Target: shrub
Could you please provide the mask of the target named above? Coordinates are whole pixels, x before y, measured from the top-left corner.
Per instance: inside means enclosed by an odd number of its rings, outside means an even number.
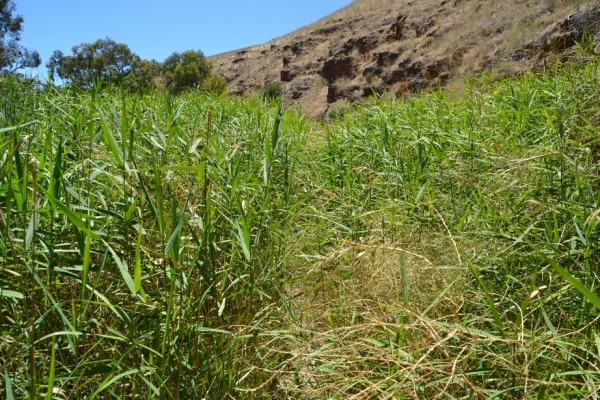
[[[203,83],[203,88],[213,93],[217,94],[221,94],[226,92],[227,88],[227,83],[224,77],[220,75],[216,74],[212,74],[208,77],[207,77]]]
[[[333,120],[338,119],[344,116],[351,108],[350,103],[346,100],[342,99],[335,102],[330,105],[327,111],[326,116],[326,120]]]
[[[264,86],[261,92],[262,98],[266,100],[277,100],[283,97],[284,88],[282,83],[278,82],[271,82]]]
[[[212,65],[201,50],[189,50],[182,53],[174,52],[167,58],[163,64],[167,86],[173,93],[179,93],[189,89],[195,88],[202,85],[205,80],[209,78],[212,72]]]

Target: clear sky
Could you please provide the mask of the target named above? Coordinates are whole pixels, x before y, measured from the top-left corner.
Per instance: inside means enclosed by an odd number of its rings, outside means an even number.
[[[73,46],[84,42],[88,43],[109,37],[117,42],[127,44],[133,52],[145,59],[155,59],[162,62],[174,51],[180,52],[191,49],[201,49],[207,56],[266,42],[313,22],[351,3],[350,0],[149,0],[13,0],[17,8],[17,13],[23,16],[25,21],[21,44],[40,53],[43,63],[38,73],[45,75],[45,64],[55,49],[69,55]]]

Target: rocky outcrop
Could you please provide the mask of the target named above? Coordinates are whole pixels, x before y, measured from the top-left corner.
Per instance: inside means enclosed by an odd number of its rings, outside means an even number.
[[[352,78],[355,76],[354,61],[353,57],[343,57],[339,58],[333,58],[326,60],[321,71],[321,76],[326,79],[329,83],[333,83],[337,80],[344,78]]]
[[[581,43],[586,32],[592,35],[592,37],[600,32],[600,4],[595,4],[586,6],[581,9],[574,12],[565,18],[550,26],[541,34],[518,51],[514,53],[512,58],[516,61],[524,59],[539,59],[543,58],[545,54],[552,52],[560,52],[573,46],[577,43]]]
[[[501,69],[501,73],[516,73],[533,67],[551,53],[561,52],[582,40],[585,31],[595,35],[596,51],[600,53],[600,4],[590,5],[574,10],[565,5],[560,8],[555,1],[521,0],[509,3],[492,0],[391,0],[384,2],[366,2],[356,1],[339,13],[284,37],[262,45],[210,57],[216,69],[227,81],[230,92],[240,94],[259,90],[268,82],[279,81],[286,85],[286,104],[302,103],[304,111],[315,117],[323,116],[329,104],[341,100],[356,101],[387,92],[396,96],[437,86],[462,73],[484,69]],[[525,43],[525,37],[535,38]]]
[[[398,15],[395,22],[391,25],[390,30],[391,34],[387,37],[395,40],[401,40],[404,36],[404,29],[407,17],[407,15],[403,14],[399,14],[401,15]]]

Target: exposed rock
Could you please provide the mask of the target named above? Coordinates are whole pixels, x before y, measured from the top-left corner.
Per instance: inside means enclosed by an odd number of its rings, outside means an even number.
[[[357,43],[357,39],[353,38],[351,38],[345,42],[339,50],[335,52],[335,56],[349,55],[356,47]],[[330,54],[334,56],[334,54],[332,50],[334,49],[330,49]]]
[[[600,32],[600,4],[596,4],[586,6],[547,28],[543,33],[512,55],[513,60],[534,59],[541,59],[546,53],[555,52],[560,52],[575,45],[578,42],[582,41],[584,33],[587,32],[594,35]]]
[[[330,104],[342,99],[349,99],[355,101],[359,100],[362,96],[362,89],[360,85],[353,83],[345,85],[335,84],[331,84],[328,86],[327,101]]]
[[[295,43],[291,48],[292,53],[297,56],[298,56],[302,55],[304,51],[304,46],[303,48],[302,43]]]
[[[404,36],[404,29],[407,17],[407,15],[405,14],[399,14],[397,17],[396,21],[390,26],[391,35],[388,37],[392,39],[398,40],[402,39]]]
[[[450,62],[449,58],[445,57],[443,58],[439,58],[434,60],[426,65],[425,70],[427,74],[427,78],[434,79],[438,78],[443,75],[449,74]]]
[[[290,84],[289,88],[289,96],[291,100],[298,100],[304,97],[305,95],[310,89],[314,83],[315,77],[308,75],[303,75],[305,76],[300,76],[296,79],[294,84]]]
[[[327,102],[328,103],[330,104],[333,103],[342,97],[342,93],[338,85],[332,84],[328,85]]]
[[[324,64],[321,72],[321,76],[326,79],[330,84],[337,80],[343,78],[353,78],[355,74],[354,67],[354,59],[351,57],[345,57],[341,58],[334,58],[327,60]]]
[[[402,94],[435,86],[463,73],[488,68],[498,68],[501,73],[517,73],[534,67],[550,54],[564,51],[582,39],[585,31],[592,32],[594,51],[600,55],[600,4],[591,5],[574,10],[569,2],[522,0],[508,3],[495,0],[468,1],[464,0],[393,0],[382,2],[354,2],[339,12],[311,26],[265,44],[234,51],[210,57],[216,70],[225,78],[231,93],[241,94],[259,90],[268,82],[281,81],[286,83],[286,105],[302,102],[302,109],[313,117],[323,116],[329,103],[342,99],[354,101],[387,91]],[[521,37],[536,38],[523,46]],[[519,38],[514,37],[517,30]]]
[[[297,71],[294,71],[287,69],[280,71],[280,80],[283,82],[291,82],[297,75]]]
[[[368,86],[363,88],[362,98],[367,98],[371,97],[375,95],[382,96],[385,92],[385,88],[383,87],[374,87]]]
[[[392,64],[399,58],[400,54],[395,52],[387,51],[375,54],[377,61],[377,65],[380,67],[386,67],[391,65]]]
[[[320,29],[313,32],[311,33],[314,35],[321,35],[328,36],[337,31],[344,28],[344,24],[339,23],[337,24],[333,24],[327,25],[324,27]]]
[[[443,83],[451,77],[450,64],[450,58],[446,57],[441,58],[437,58],[425,64],[423,60],[419,59],[414,61],[407,59],[400,63],[397,68],[391,71],[383,77],[384,82],[389,85],[399,83],[408,84],[411,90],[436,85],[440,79]]]
[[[384,72],[383,68],[377,65],[375,65],[364,68],[363,72],[363,76],[380,76]]]
[[[414,29],[417,37],[421,37],[423,35],[430,29],[434,26],[434,20],[430,17],[413,24],[412,26]]]
[[[356,46],[360,54],[365,54],[377,47],[377,46],[379,42],[379,38],[376,36],[363,36],[365,37],[358,38],[356,42]]]

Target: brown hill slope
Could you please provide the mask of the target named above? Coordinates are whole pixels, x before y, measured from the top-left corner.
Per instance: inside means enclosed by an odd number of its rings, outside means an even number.
[[[515,72],[533,67],[552,54],[556,54],[580,41],[584,31],[600,32],[600,5],[578,0],[365,0],[355,0],[352,4],[317,22],[271,42],[210,57],[217,71],[225,77],[230,91],[239,94],[257,90],[270,82],[281,81],[286,84],[286,104],[302,103],[304,111],[315,117],[323,116],[330,104],[340,99],[355,101],[386,90],[394,95],[438,85],[469,71],[488,69],[504,72]],[[596,35],[596,43],[600,42],[600,36]]]

